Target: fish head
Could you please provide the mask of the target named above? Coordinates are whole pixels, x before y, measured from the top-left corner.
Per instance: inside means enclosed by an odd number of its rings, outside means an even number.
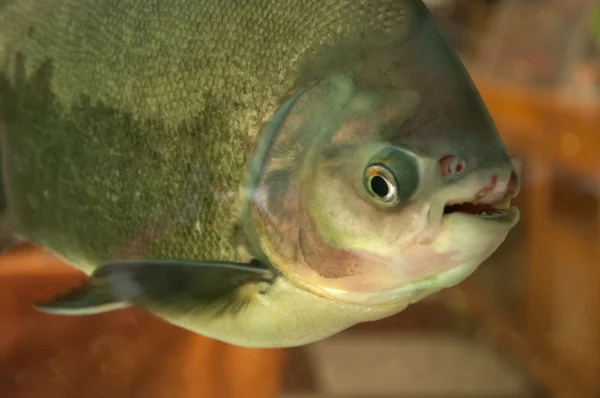
[[[259,177],[253,186],[249,217],[261,251],[271,263],[292,280],[321,295],[345,302],[375,304],[394,302],[415,302],[428,295],[461,282],[497,250],[519,219],[519,210],[509,204],[520,188],[520,163],[510,157],[484,104],[463,65],[426,14],[402,40],[392,40],[362,54],[350,71],[338,68],[339,73],[329,75],[298,91],[272,120],[270,142],[264,149]]]
[[[498,155],[495,161],[489,162],[489,151],[468,155],[459,142],[450,141],[431,152],[418,151],[408,142],[384,140],[376,131],[384,126],[349,119],[339,138],[352,130],[363,134],[370,128],[374,135],[361,144],[346,144],[330,142],[311,163],[312,177],[304,181],[299,195],[298,256],[304,267],[294,267],[295,273],[339,298],[355,301],[376,302],[409,297],[416,300],[426,295],[461,282],[496,250],[519,220],[519,210],[509,204],[519,191],[520,177],[518,160]]]

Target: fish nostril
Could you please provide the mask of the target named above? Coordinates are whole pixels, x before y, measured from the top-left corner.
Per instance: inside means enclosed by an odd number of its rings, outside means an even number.
[[[507,191],[508,195],[513,196],[511,197],[517,196],[520,190],[521,183],[520,178],[514,170],[511,174],[511,176],[507,186]]]
[[[439,163],[441,171],[442,176],[447,177],[454,177],[460,175],[464,170],[466,165],[465,161],[460,159],[453,155],[446,155],[440,159]]]

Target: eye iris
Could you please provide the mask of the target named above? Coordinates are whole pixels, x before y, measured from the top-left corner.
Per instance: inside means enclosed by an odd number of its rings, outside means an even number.
[[[376,175],[371,179],[370,183],[371,189],[375,194],[381,198],[385,198],[389,195],[390,189],[388,183],[383,177]]]

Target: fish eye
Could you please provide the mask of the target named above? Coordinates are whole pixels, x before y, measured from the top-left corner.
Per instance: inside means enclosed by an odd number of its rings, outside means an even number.
[[[388,206],[396,204],[398,201],[398,188],[396,180],[391,171],[382,165],[372,165],[367,167],[364,173],[364,178],[366,189],[371,198],[375,200],[379,204]]]

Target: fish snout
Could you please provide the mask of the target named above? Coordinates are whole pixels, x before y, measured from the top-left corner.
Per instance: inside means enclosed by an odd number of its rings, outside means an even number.
[[[523,163],[523,159],[518,156],[512,156],[511,160],[513,168],[509,182],[508,193],[510,195],[510,199],[516,197],[520,192],[522,180]]]
[[[510,158],[504,157],[503,166],[493,168],[484,179],[484,185],[480,187],[476,194],[475,200],[481,203],[491,203],[503,199],[511,199],[517,196],[521,187],[521,175],[523,166],[523,162],[520,157],[514,156]],[[455,180],[466,176],[474,172],[478,173],[476,168],[469,171],[465,159],[454,155],[445,155],[439,159],[439,165],[441,177],[451,180]]]
[[[477,202],[487,204],[496,202],[507,199],[511,199],[517,196],[520,191],[521,185],[520,169],[514,168],[505,173],[492,173],[485,184],[477,193]]]

